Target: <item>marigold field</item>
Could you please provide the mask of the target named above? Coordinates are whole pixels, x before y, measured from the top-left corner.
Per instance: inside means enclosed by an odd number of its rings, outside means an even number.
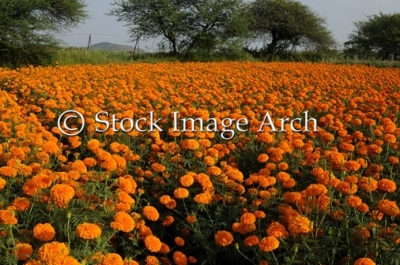
[[[11,69],[0,68],[0,264],[53,265],[95,264],[99,265],[214,264],[364,264],[400,264],[399,155],[400,125],[400,70],[358,66],[321,64],[224,62],[220,63],[183,63],[84,65]],[[81,121],[71,116],[59,129],[58,119],[65,110],[74,110],[84,115],[85,125],[82,132],[75,136],[64,135],[62,131],[81,127]],[[281,118],[304,118],[304,111],[317,120],[318,131],[304,129],[306,124],[299,119],[281,129]],[[180,118],[193,118],[194,131],[173,130],[173,112]],[[247,130],[241,130],[237,124],[229,128],[235,131],[222,134],[224,118],[248,120]],[[116,120],[133,119],[137,121],[135,129],[123,131],[119,121],[106,130],[105,120],[111,121],[113,113]],[[213,119],[219,123],[214,131],[201,130],[199,121]],[[263,118],[268,112],[278,130],[273,132],[272,125],[263,126]],[[162,130],[151,130],[150,113],[157,119]],[[102,111],[109,112],[108,117],[103,113],[97,122],[94,115]]]

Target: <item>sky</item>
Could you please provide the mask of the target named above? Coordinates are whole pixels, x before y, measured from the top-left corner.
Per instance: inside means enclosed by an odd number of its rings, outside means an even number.
[[[396,13],[400,12],[400,0],[298,0],[305,5],[326,19],[328,28],[340,45],[347,41],[348,36],[355,28],[353,22],[367,19],[366,16],[382,13]],[[100,42],[109,42],[121,45],[129,45],[134,46],[134,43],[131,41],[127,32],[128,28],[124,26],[126,23],[117,21],[117,17],[105,15],[112,7],[113,0],[86,0],[87,8],[90,18],[78,27],[70,30],[62,35],[56,35],[60,40],[64,42],[66,46],[71,46],[86,47],[88,44],[89,34],[91,34],[91,41],[92,45]],[[157,42],[153,40],[139,43],[139,47],[148,51],[153,51],[157,49]]]

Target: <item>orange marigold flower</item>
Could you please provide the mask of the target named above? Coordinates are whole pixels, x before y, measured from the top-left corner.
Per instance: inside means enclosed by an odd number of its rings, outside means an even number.
[[[388,159],[389,163],[394,164],[399,164],[399,158],[398,158],[394,156],[392,156],[388,157]]]
[[[184,139],[181,143],[181,148],[184,150],[197,150],[200,146],[199,142],[197,140],[193,139]]]
[[[254,210],[254,216],[255,214],[256,218],[262,219],[266,217],[266,216],[265,212],[264,212],[260,210],[256,210],[255,212]]]
[[[101,235],[102,231],[100,227],[98,225],[89,223],[84,223],[79,225],[78,225],[76,229],[76,233],[79,238],[85,239],[87,240],[99,238]]]
[[[267,154],[263,153],[261,154],[259,154],[257,158],[257,161],[260,163],[264,163],[268,161],[269,157]]]
[[[311,231],[311,223],[309,219],[307,217],[303,216],[296,216],[296,217],[289,219],[288,229],[291,234],[296,234],[307,233]]]
[[[180,177],[179,181],[181,185],[185,187],[189,187],[194,183],[194,179],[192,175],[187,174]]]
[[[175,198],[179,199],[183,199],[189,196],[189,191],[185,188],[176,188],[173,193],[174,193]]]
[[[345,167],[347,171],[356,171],[360,169],[361,165],[356,161],[346,161],[344,164]]]
[[[179,237],[175,237],[174,241],[177,246],[182,246],[180,247],[184,246],[185,242],[183,238]]]
[[[192,215],[190,215],[186,217],[186,220],[188,223],[192,223],[196,222],[196,216]]]
[[[70,186],[66,184],[55,184],[50,191],[50,197],[57,206],[61,208],[67,208],[69,202],[75,195],[75,193],[74,189]]]
[[[7,225],[13,225],[18,223],[18,219],[15,216],[15,211],[11,209],[8,209],[4,210],[0,210],[0,223]]]
[[[277,222],[272,222],[267,229],[266,232],[268,236],[273,236],[277,238],[281,237],[286,238],[290,235],[289,234],[285,227],[281,224]]]
[[[33,234],[35,238],[41,241],[50,241],[54,238],[56,233],[54,227],[49,223],[40,223],[36,225],[35,226],[33,230]]]
[[[229,245],[234,241],[233,236],[230,232],[223,230],[219,230],[215,235],[215,241],[219,246],[223,246],[224,247]]]
[[[6,177],[12,178],[16,177],[17,173],[18,173],[16,169],[10,166],[2,166],[4,167],[0,167],[0,175]]]
[[[100,265],[124,265],[124,262],[122,258],[119,254],[115,253],[109,253],[104,256]]]
[[[351,195],[346,198],[346,201],[349,206],[354,208],[360,206],[362,203],[362,199],[360,197],[352,195]]]
[[[129,232],[133,230],[135,226],[135,222],[134,220],[128,213],[121,211],[116,214],[114,218],[114,221],[110,224],[113,229],[118,230],[125,232]]]
[[[376,206],[377,210],[381,212],[386,215],[391,216],[395,216],[399,215],[400,211],[395,201],[391,201],[386,199],[383,199],[378,202]]]
[[[13,206],[19,211],[23,211],[28,210],[31,205],[30,200],[26,198],[22,197],[19,197],[13,200],[12,205]]]
[[[252,213],[245,213],[241,216],[240,221],[241,223],[249,225],[254,224],[256,221],[256,216]]]
[[[318,196],[327,194],[328,190],[327,190],[326,186],[325,186],[321,184],[310,184],[306,189],[306,195],[309,196]]]
[[[174,222],[174,217],[170,215],[169,215],[167,216],[166,216],[162,223],[164,227],[166,227],[170,225]]]
[[[207,171],[210,175],[214,176],[218,176],[222,174],[222,170],[218,167],[216,166],[213,166],[209,167]]]
[[[92,167],[96,166],[97,162],[93,157],[88,157],[83,160],[84,164],[88,167]]]
[[[378,186],[378,182],[374,179],[370,177],[363,177],[361,178],[360,178],[357,184],[361,189],[367,192],[375,191],[376,190]]]
[[[266,252],[270,252],[278,248],[280,243],[279,243],[278,239],[277,239],[273,236],[266,236],[268,237],[264,237],[259,241],[258,246],[261,251]]]
[[[156,252],[160,251],[161,247],[162,247],[162,243],[160,240],[160,239],[153,235],[149,235],[144,238],[144,242],[146,249],[150,251],[151,252]]]
[[[357,259],[354,263],[354,265],[376,265],[376,263],[372,260],[369,258],[361,258]]]
[[[40,261],[44,262],[47,264],[62,264],[63,260],[69,255],[69,251],[68,247],[65,243],[55,242],[50,242],[52,243],[47,243],[41,246],[38,251],[37,255]]]
[[[188,264],[188,260],[186,256],[186,255],[179,251],[175,251],[173,254],[173,259],[176,265],[186,265]]]
[[[146,265],[159,265],[160,263],[158,259],[157,258],[157,257],[150,255],[149,254],[146,258],[145,263],[146,261]]]
[[[394,192],[396,189],[396,183],[393,181],[392,180],[383,178],[383,179],[378,180],[377,187],[377,189],[386,192]]]
[[[26,243],[18,243],[14,246],[13,250],[13,254],[18,260],[22,260],[23,261],[28,259],[33,253],[33,249],[31,245]]]
[[[157,209],[155,207],[151,206],[145,206],[143,209],[143,215],[149,220],[153,221],[157,221],[159,218],[159,213]]]
[[[246,246],[251,247],[257,245],[259,243],[259,239],[258,236],[254,235],[250,236],[249,236],[245,238],[244,243]]]
[[[162,195],[159,199],[160,203],[164,205],[166,205],[171,199],[172,198],[168,195]]]
[[[163,165],[158,163],[154,163],[151,165],[151,169],[156,172],[160,173],[166,170],[166,167]]]

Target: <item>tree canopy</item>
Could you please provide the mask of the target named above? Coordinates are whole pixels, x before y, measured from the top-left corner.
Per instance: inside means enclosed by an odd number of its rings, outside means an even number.
[[[273,54],[279,51],[286,51],[290,49],[292,51],[297,47],[301,47],[314,50],[333,46],[335,43],[330,31],[326,28],[326,21],[316,13],[310,10],[308,6],[304,5],[297,1],[289,0],[256,0],[250,3],[250,8],[254,21],[252,28],[256,38],[263,42],[263,50],[269,54]]]
[[[388,59],[392,54],[395,61],[400,52],[400,13],[388,14],[379,13],[379,15],[368,16],[366,20],[362,21],[358,21],[354,23],[356,28],[349,36],[349,40],[343,44],[346,46],[345,52],[348,54],[360,55],[375,55],[380,56],[382,60]]]
[[[87,18],[84,2],[79,0],[1,0],[0,5],[0,63],[7,63],[12,65],[27,64],[39,64],[48,59],[49,55],[46,48],[53,47],[58,43],[54,37],[54,33],[58,33],[76,26]]]
[[[247,25],[249,21],[246,15],[246,5],[240,0],[115,0],[113,4],[115,7],[107,14],[117,16],[119,21],[127,22],[131,36],[135,40],[139,38],[161,38],[167,43],[170,50],[174,55],[185,53],[195,50],[205,50],[208,52],[214,51],[225,44],[229,41],[241,39],[248,31]]]

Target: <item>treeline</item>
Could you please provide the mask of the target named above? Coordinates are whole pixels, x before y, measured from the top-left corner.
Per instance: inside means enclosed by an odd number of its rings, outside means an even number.
[[[325,19],[305,5],[293,0],[254,0],[250,2],[239,0],[115,0],[107,14],[127,23],[127,29],[133,42],[154,38],[160,39],[158,46],[160,52],[153,56],[175,58],[179,60],[205,61],[216,59],[236,60],[253,58],[263,60],[315,61],[333,57],[367,59],[398,60],[400,49],[400,13],[374,15],[363,21],[356,22],[354,31],[349,35],[349,39],[344,45],[344,50],[339,51],[337,43],[329,30]],[[0,18],[4,23],[0,23],[0,66],[16,67],[29,64],[38,65],[54,64],[59,57],[59,43],[54,39],[55,34],[79,25],[87,18],[86,6],[83,0],[38,0],[34,1],[24,0],[2,0],[0,4]]]

